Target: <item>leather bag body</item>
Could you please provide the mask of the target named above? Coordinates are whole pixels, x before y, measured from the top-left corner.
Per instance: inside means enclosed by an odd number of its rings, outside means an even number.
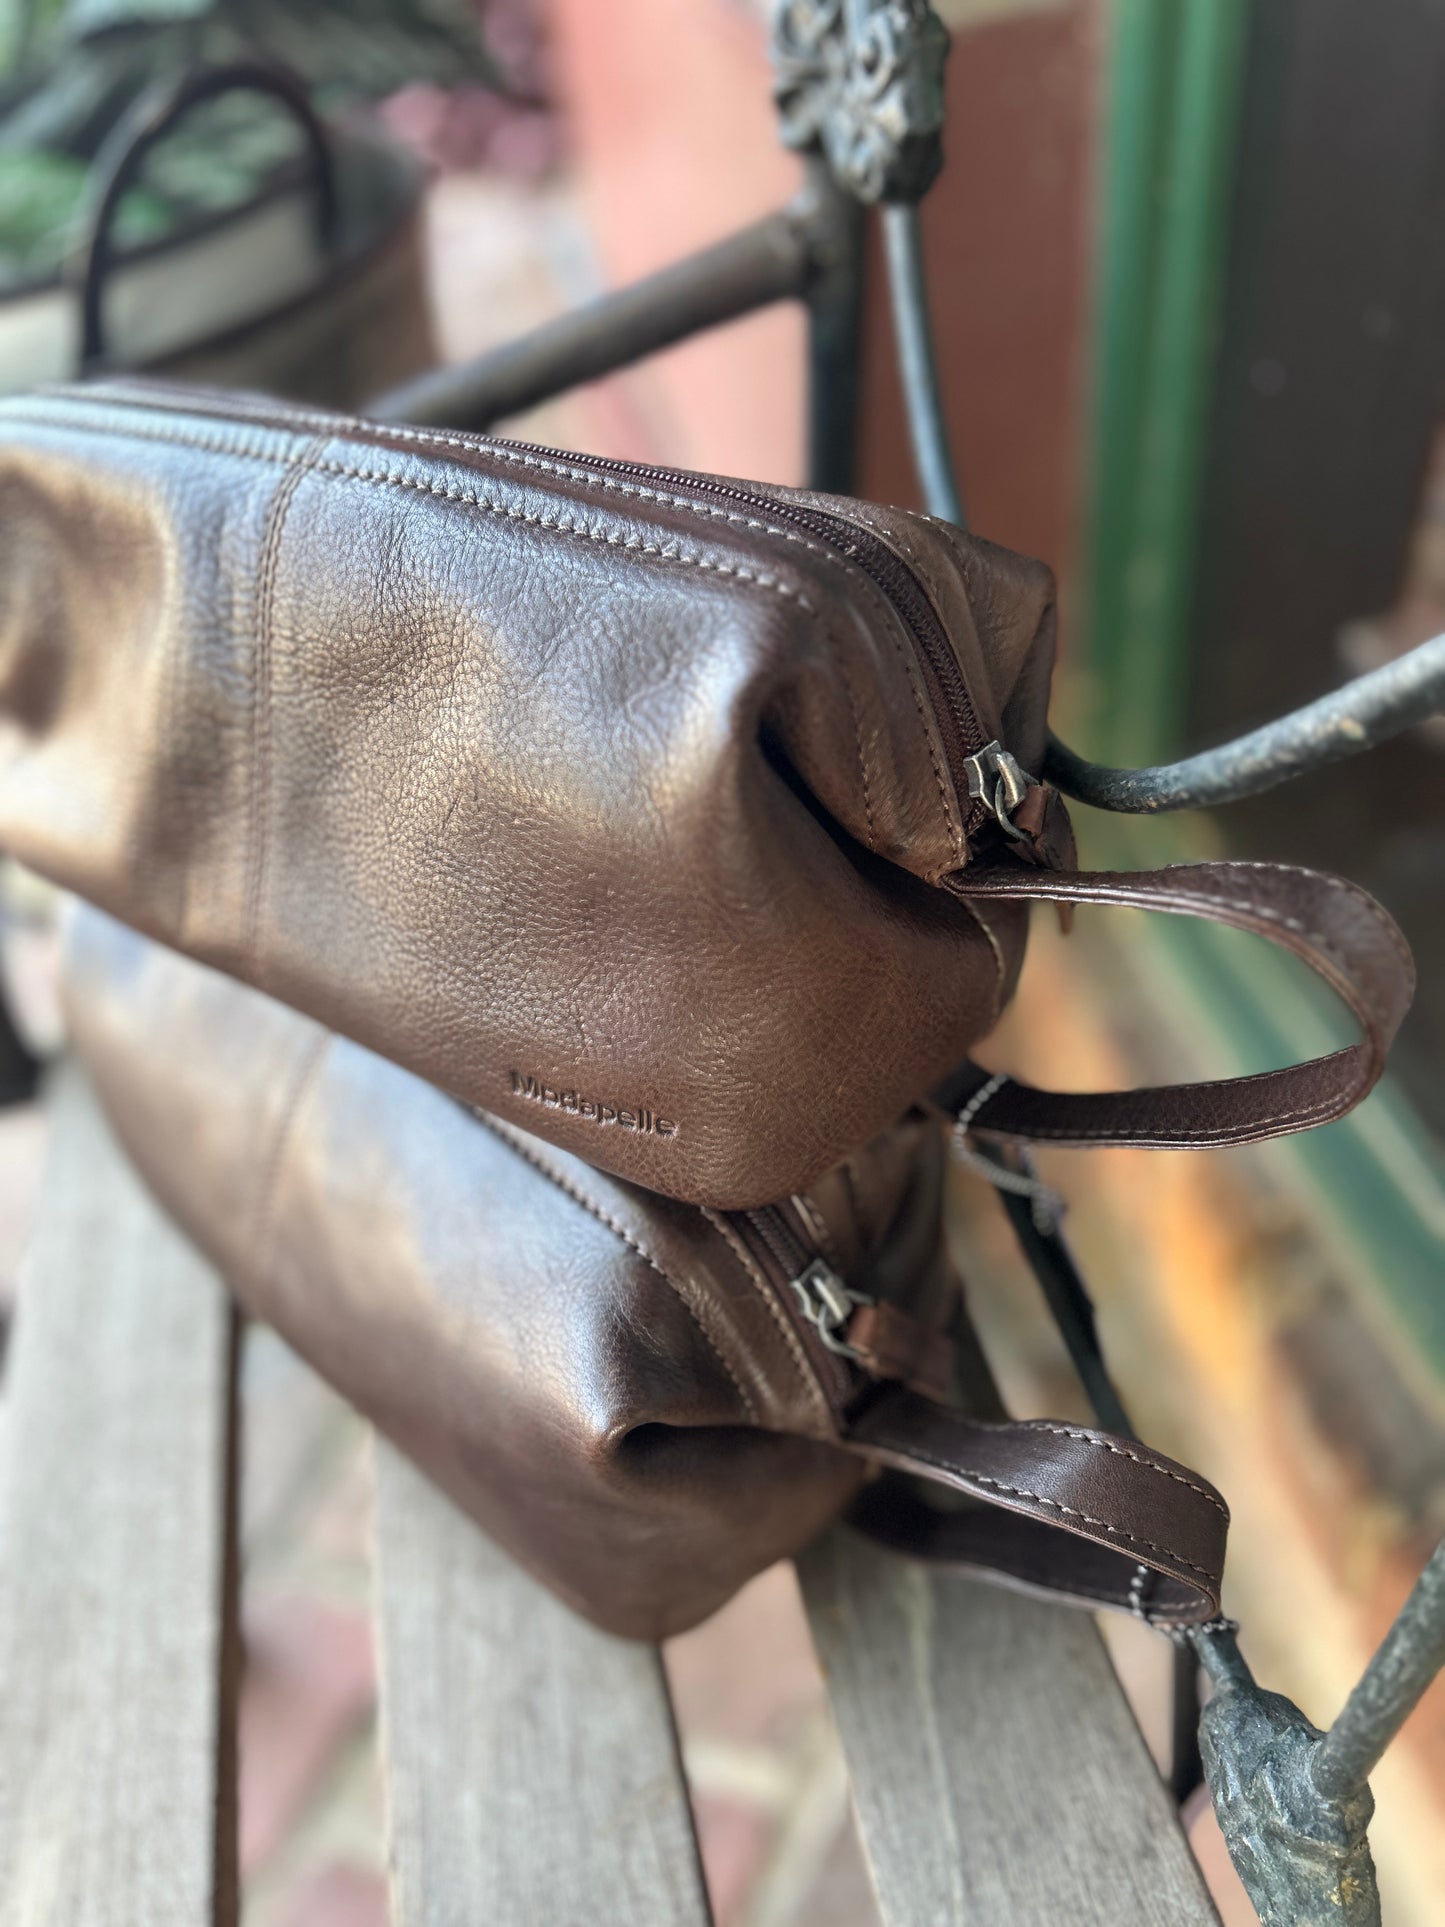
[[[284,1007],[84,909],[72,924],[65,991],[70,1032],[123,1142],[161,1201],[220,1269],[248,1310],[268,1322],[428,1472],[492,1536],[571,1605],[615,1633],[656,1640],[698,1621],[756,1571],[799,1548],[851,1502],[889,1542],[1092,1606],[1106,1603],[1176,1626],[1217,1612],[1227,1513],[1217,1493],[1182,1467],[1133,1443],[1053,1420],[1011,1424],[976,1390],[972,1416],[949,1405],[951,1347],[967,1335],[961,1292],[941,1237],[942,1119],[917,1110],[807,1192],[763,1212],[723,1213],[652,1196],[496,1119],[481,1120],[431,1086]],[[921,1475],[949,1493],[950,1510],[924,1507],[883,1468]],[[807,1315],[804,1283],[819,1267],[844,1316]]]
[[[1240,924],[1297,950],[1351,1004],[1364,1041],[1315,1064],[1204,1087],[1058,1098],[998,1079],[972,1120],[975,1129],[1072,1143],[1227,1144],[1327,1121],[1366,1094],[1410,995],[1409,955],[1383,911],[1340,880],[1263,864],[1194,865],[1135,876],[1077,874],[1060,798],[1025,774],[1040,767],[1054,646],[1053,584],[1045,568],[905,511],[434,432],[382,427],[233,397],[124,385],[41,393],[0,406],[0,847],[139,929],[272,995],[494,1116],[650,1190],[715,1208],[746,1209],[806,1187],[927,1095],[989,1030],[1015,987],[1030,900],[1130,902]],[[962,1103],[984,1078],[971,1067],[952,1088]]]

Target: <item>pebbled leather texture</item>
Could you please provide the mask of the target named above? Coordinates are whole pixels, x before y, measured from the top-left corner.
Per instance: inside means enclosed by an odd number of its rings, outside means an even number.
[[[648,1194],[498,1120],[481,1121],[433,1087],[268,998],[161,948],[93,910],[80,910],[70,930],[65,991],[71,1033],[123,1141],[157,1196],[227,1277],[247,1310],[269,1322],[421,1465],[482,1527],[575,1608],[616,1633],[655,1640],[697,1622],[761,1567],[796,1550],[852,1501],[866,1530],[919,1555],[956,1560],[1018,1585],[1179,1625],[1217,1613],[1228,1511],[1212,1487],[1149,1449],[1074,1425],[972,1416],[819,1351],[791,1310],[786,1281],[768,1278],[733,1218]],[[942,1120],[917,1111],[795,1201],[847,1283],[887,1307],[894,1336],[910,1327],[924,1354],[968,1327],[941,1234]],[[920,1476],[963,1496],[963,1510],[933,1511],[900,1482],[873,1476],[884,1466]]]
[[[1268,865],[1183,866],[1133,877],[1075,874],[1068,817],[1054,791],[1026,790],[1013,842],[970,795],[968,752],[997,739],[1028,769],[1042,757],[1055,625],[1049,572],[923,516],[798,492],[650,472],[470,437],[371,425],[237,397],[133,385],[48,392],[0,404],[0,847],[154,937],[242,979],[464,1099],[597,1166],[673,1198],[734,1210],[804,1189],[949,1077],[1013,993],[1031,900],[1127,902],[1238,923],[1300,952],[1345,999],[1365,1027],[1364,1045],[1284,1073],[1153,1092],[1059,1097],[1005,1084],[977,1114],[976,1129],[1076,1143],[1223,1144],[1279,1134],[1338,1117],[1371,1088],[1411,991],[1409,952],[1383,910],[1341,880]]]
[[[989,1029],[1015,981],[1025,938],[1021,905],[970,906],[931,886],[969,857],[966,814],[909,637],[886,599],[857,568],[787,522],[712,499],[700,481],[652,483],[465,437],[362,425],[250,400],[131,385],[38,394],[0,405],[0,846],[152,936],[261,988],[475,1104],[652,1189],[720,1207],[748,1207],[805,1185],[888,1124]],[[923,583],[988,735],[1007,729],[1022,758],[1040,755],[1054,640],[1052,584],[1046,569],[904,512],[834,502],[855,530],[877,534]],[[773,501],[816,508],[823,498],[746,486]]]

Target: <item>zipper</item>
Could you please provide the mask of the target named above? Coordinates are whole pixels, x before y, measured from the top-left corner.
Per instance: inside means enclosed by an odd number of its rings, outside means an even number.
[[[988,819],[996,820],[1010,837],[1021,837],[1010,821],[1012,804],[1033,781],[996,739],[988,739],[939,614],[915,571],[875,531],[843,515],[782,500],[716,480],[645,464],[553,449],[523,441],[436,431],[439,440],[484,457],[490,448],[508,449],[587,473],[625,477],[722,502],[805,533],[836,558],[856,568],[871,581],[900,620],[923,675],[951,774],[962,798],[965,788],[970,805],[961,811],[966,837]],[[276,408],[234,409],[186,397],[187,411],[225,420],[321,431],[323,424],[385,443],[389,424]],[[145,408],[164,404],[145,395],[97,395],[98,402]]]
[[[846,1328],[855,1310],[877,1301],[851,1288],[823,1256],[812,1236],[803,1230],[796,1213],[781,1204],[727,1214],[801,1338],[829,1403],[839,1412],[852,1400],[862,1377],[861,1354],[847,1342]]]
[[[899,619],[912,644],[914,656],[923,673],[951,772],[957,784],[968,780],[970,760],[999,746],[988,741],[941,619],[915,571],[876,532],[844,516],[744,490],[729,483],[632,462],[560,452],[526,442],[503,440],[496,444],[598,474],[613,474],[659,484],[682,493],[700,494],[804,531],[837,558],[857,568],[873,583]],[[965,812],[965,831],[975,828],[983,815],[992,813],[991,796],[984,788],[968,789],[975,808]]]

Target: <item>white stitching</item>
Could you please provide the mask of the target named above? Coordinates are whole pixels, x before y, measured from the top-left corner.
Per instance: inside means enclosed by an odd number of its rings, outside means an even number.
[[[1086,1130],[1039,1121],[1025,1131],[990,1125],[985,1118],[976,1121],[974,1128],[988,1134],[1074,1143],[1150,1140],[1169,1145],[1203,1147],[1215,1144],[1241,1144],[1253,1141],[1257,1134],[1278,1125],[1315,1119],[1328,1120],[1348,1109],[1364,1094],[1358,1077],[1336,1095],[1323,1097],[1313,1104],[1232,1125],[1188,1125],[1172,1128],[1154,1125],[1123,1126]],[[1326,1058],[1310,1060],[1286,1069],[1194,1084],[1150,1087],[1150,1093],[1190,1093],[1216,1088],[1246,1090],[1272,1080],[1289,1078],[1336,1058],[1364,1052],[1362,1043]],[[1095,1094],[1096,1101],[1112,1102],[1115,1097],[1142,1095],[1139,1091]]]
[[[1212,1594],[1217,1582],[1217,1575],[1195,1564],[1176,1551],[1140,1535],[1136,1535],[1119,1526],[1027,1489],[1019,1488],[950,1461],[936,1458],[913,1445],[898,1448],[903,1456],[915,1459],[960,1478],[1047,1507],[1137,1545],[1141,1545],[1206,1580]],[[867,1440],[858,1442],[866,1447]]]
[[[1127,1459],[1189,1488],[1214,1507],[1227,1521],[1230,1516],[1227,1506],[1212,1492],[1198,1481],[1130,1450],[1115,1440],[1103,1438],[1087,1431],[1044,1420],[1024,1421],[1030,1429],[1077,1440]]]
[[[989,1030],[997,1023],[1002,1013],[1006,964],[1001,944],[993,927],[984,917],[979,909],[967,897],[958,896],[957,900],[969,911],[990,945],[994,957],[995,979]]]
[[[1143,1589],[1151,1574],[1151,1568],[1141,1562],[1135,1567],[1128,1590],[1128,1599],[1129,1609],[1134,1616],[1145,1623],[1149,1623],[1143,1604]]]
[[[756,1287],[780,1332],[800,1373],[804,1388],[831,1429],[836,1432],[831,1408],[813,1370],[798,1336],[767,1284],[766,1280],[742,1241],[723,1216],[708,1207],[698,1207],[702,1215],[723,1238]]]
[[[631,485],[590,469],[569,468],[486,439],[472,441],[433,432],[278,409],[277,414],[295,429],[313,427],[330,430],[339,440],[349,433],[374,434],[490,455],[509,462],[700,513],[783,538],[825,557],[830,553],[799,534],[682,497]],[[366,482],[412,488],[540,526],[601,541],[750,581],[793,599],[816,618],[819,612],[805,594],[778,579],[693,555],[510,509],[476,494],[410,478],[388,470],[370,470],[335,462],[316,462],[315,468]],[[916,666],[896,631],[899,619],[878,591],[864,578],[867,591],[884,611],[888,632],[903,664],[918,715],[944,818],[949,844],[956,866],[965,862],[962,844],[949,804],[949,794],[931,732],[926,701],[918,682]],[[103,422],[90,424],[93,430],[262,459],[290,460],[271,451],[237,446],[223,439],[112,426]],[[872,811],[856,706],[845,670],[845,689],[853,718],[864,791],[865,814],[872,834]],[[112,402],[140,409],[152,406],[146,399],[119,394]],[[73,426],[65,416],[46,416],[49,426]],[[251,421],[252,426],[271,428],[271,422]]]
[[[220,436],[167,434],[130,425],[123,427],[102,422],[80,423],[86,432],[106,433],[114,436],[170,445],[192,447],[205,451],[232,455],[240,459],[261,460],[288,466],[298,460],[298,451],[270,449],[253,443]],[[0,415],[0,429],[8,420],[74,433],[79,425],[71,415],[45,411],[31,406],[23,407],[8,402]],[[278,436],[288,431],[273,430]]]
[[[269,817],[272,753],[274,591],[285,524],[298,489],[319,454],[322,442],[316,437],[300,451],[275,490],[268,508],[259,564],[256,603],[250,738],[250,780],[245,942],[252,966],[252,980],[259,986],[262,982],[259,931],[269,866]]]
[[[714,1337],[704,1324],[691,1298],[640,1240],[571,1180],[555,1170],[530,1146],[517,1141],[519,1134],[504,1122],[465,1104],[463,1109],[480,1124],[502,1140],[517,1154],[608,1229],[647,1263],[664,1281],[677,1297],[732,1382],[749,1417],[755,1425],[759,1423],[757,1410],[746,1387]]]
[[[1231,911],[1246,919],[1246,930],[1258,920],[1277,925],[1310,940],[1351,981],[1354,975],[1346,957],[1333,947],[1333,940],[1313,930],[1301,920],[1258,901],[1217,897],[1206,891],[1174,890],[1156,883],[1140,890],[1137,878],[1124,877],[1122,882],[1134,892],[1127,900],[1120,898],[1109,884],[1080,888],[1060,888],[1048,878],[1015,886],[1010,878],[999,882],[986,875],[962,879],[959,889],[977,895],[1090,902],[1131,908],[1164,910],[1184,908]],[[1382,908],[1358,885],[1332,874],[1326,886],[1346,893],[1369,915],[1402,964],[1413,971],[1413,961],[1401,933]],[[1283,877],[1300,874],[1285,865],[1233,863],[1218,866],[1229,871],[1250,870]],[[1323,873],[1304,872],[1312,877]]]
[[[366,469],[335,461],[317,461],[311,465],[314,469],[378,485],[398,486],[453,500],[524,523],[680,563],[752,583],[790,599],[816,617],[818,612],[806,595],[776,577],[758,574],[741,566],[712,561],[675,547],[663,547],[576,523],[567,522],[496,503],[479,494],[389,470]],[[239,458],[268,460],[290,466],[299,459],[295,451],[278,452],[215,437],[185,435],[95,423],[86,425],[92,431],[233,455]],[[76,423],[65,417],[43,416],[33,411],[31,417],[46,426],[74,429]]]

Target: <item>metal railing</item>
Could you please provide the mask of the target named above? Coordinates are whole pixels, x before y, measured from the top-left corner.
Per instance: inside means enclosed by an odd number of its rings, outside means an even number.
[[[880,207],[897,353],[915,466],[928,512],[965,527],[940,400],[917,203],[939,171],[946,34],[924,0],[779,0],[774,17],[775,89],[784,140],[808,155],[807,186],[793,203],[726,240],[460,367],[432,373],[379,399],[368,412],[381,420],[479,430],[703,330],[783,299],[806,304],[810,341],[809,476],[813,488],[848,493],[852,483],[864,207]],[[1445,1659],[1445,1545],[1437,1551],[1333,1728],[1321,1735],[1289,1701],[1256,1685],[1227,1621],[1183,1634],[1177,1682],[1175,1790],[1181,1797],[1199,1778],[1195,1734],[1198,1672],[1213,1685],[1199,1728],[1202,1761],[1231,1854],[1265,1927],[1372,1927],[1380,1908],[1366,1832],[1373,1805],[1367,1776]],[[1185,760],[1132,770],[1100,766],[1053,737],[1041,775],[1074,799],[1110,812],[1154,813],[1229,804],[1371,748],[1445,709],[1445,635],[1257,730]],[[1100,1350],[1088,1293],[1058,1230],[1040,1229],[1022,1195],[1003,1196],[1101,1424],[1128,1435],[1129,1421]]]

